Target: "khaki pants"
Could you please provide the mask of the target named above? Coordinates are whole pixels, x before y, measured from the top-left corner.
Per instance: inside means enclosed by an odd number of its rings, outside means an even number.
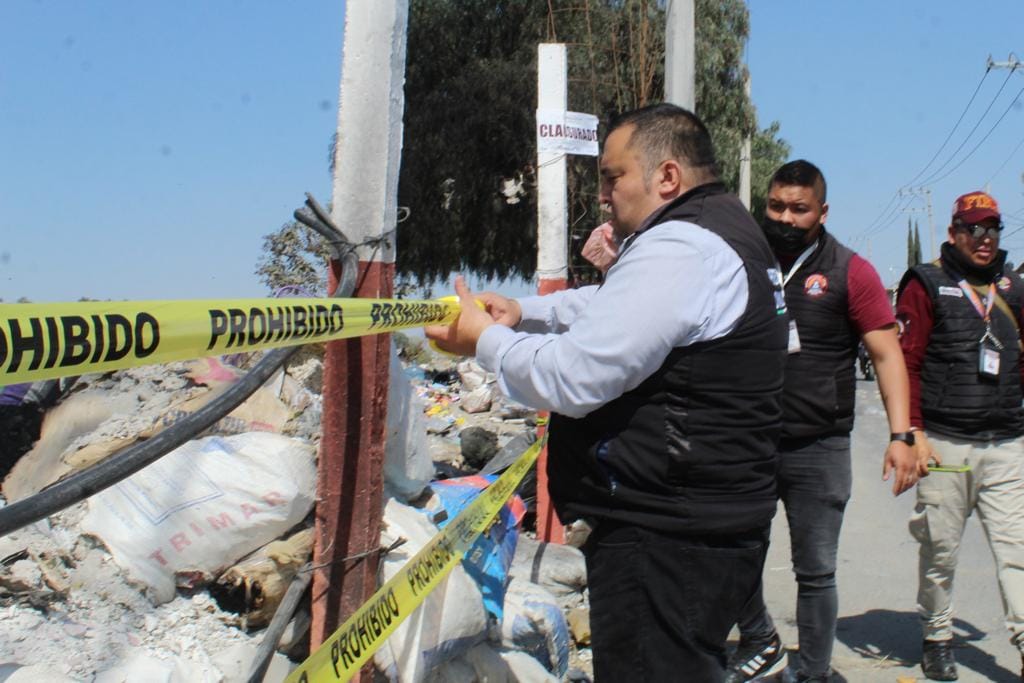
[[[917,505],[909,524],[910,532],[920,544],[918,604],[925,640],[952,639],[952,589],[961,538],[968,517],[976,510],[994,556],[1007,627],[1011,633],[1011,642],[1024,653],[1024,439],[990,442],[970,442],[929,433],[928,438],[946,466],[970,465],[971,471],[964,473],[933,473],[920,480],[917,489]]]

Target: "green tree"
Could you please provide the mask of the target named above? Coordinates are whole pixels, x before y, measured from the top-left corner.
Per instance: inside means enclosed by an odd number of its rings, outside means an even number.
[[[914,226],[914,252],[913,257],[915,266],[923,263],[920,239],[918,222],[915,219]]]
[[[529,0],[411,0],[409,13],[404,138],[398,203],[410,207],[410,218],[398,229],[397,272],[428,282],[459,269],[487,277],[532,276],[535,267],[536,235],[534,111],[536,107],[536,44],[545,40],[569,44],[569,109],[597,113],[603,127],[615,113],[662,100],[665,3],[652,0],[551,0],[545,4]],[[696,0],[696,109],[713,134],[725,184],[735,190],[738,183],[739,148],[745,135],[753,135],[752,187],[755,216],[762,212],[769,174],[788,156],[789,148],[778,136],[778,123],[758,130],[755,111],[744,91],[743,45],[750,28],[743,0]],[[577,239],[602,220],[597,201],[597,163],[591,158],[569,157],[570,223]]]
[[[908,269],[913,267],[918,264],[915,260],[914,239],[911,220],[908,216],[907,239],[907,265]]]
[[[318,234],[294,220],[286,223],[277,231],[264,236],[263,251],[255,272],[271,292],[290,287],[306,292],[312,296],[324,296],[326,291],[327,261],[329,254],[328,245]]]

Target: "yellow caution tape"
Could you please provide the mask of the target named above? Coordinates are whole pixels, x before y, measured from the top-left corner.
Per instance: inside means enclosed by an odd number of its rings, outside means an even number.
[[[441,348],[434,340],[430,340],[428,344],[433,351],[440,354],[451,357],[455,357],[455,354],[450,353]],[[438,299],[439,302],[459,305],[459,297],[455,295],[448,295]],[[482,300],[478,299],[473,299],[479,309],[486,310],[486,306]]]
[[[488,487],[410,560],[321,645],[318,649],[286,678],[285,683],[320,683],[350,680],[405,619],[410,615],[461,560],[464,554],[488,526],[534,463],[546,439],[537,441],[518,458],[499,479]]]
[[[190,359],[357,337],[432,324],[450,324],[460,311],[457,301],[291,298],[277,299],[59,303],[51,304],[0,304],[0,385],[25,382]]]

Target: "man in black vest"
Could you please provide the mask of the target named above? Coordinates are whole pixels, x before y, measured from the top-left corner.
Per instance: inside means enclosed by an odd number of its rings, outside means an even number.
[[[463,311],[450,328],[428,328],[427,335],[448,350],[477,357],[483,367],[497,374],[499,388],[520,402],[551,411],[548,468],[550,492],[562,522],[585,518],[595,527],[586,544],[595,676],[599,681],[722,681],[727,633],[758,584],[776,500],[774,451],[780,428],[782,376],[786,353],[786,319],[778,269],[764,235],[738,200],[719,181],[709,133],[695,114],[663,103],[627,113],[611,125],[601,157],[601,202],[609,207],[619,252],[602,285],[513,300],[487,293],[480,295],[488,311],[479,311],[461,279],[455,283]]]
[[[916,510],[910,521],[910,532],[920,542],[918,604],[924,636],[922,669],[931,680],[957,680],[952,644],[952,588],[960,541],[967,518],[977,509],[996,562],[997,574],[1012,642],[1024,653],[1024,412],[1022,405],[1021,325],[1024,284],[1005,264],[1006,252],[998,248],[1002,224],[997,202],[985,192],[973,192],[958,197],[939,261],[912,268],[901,281],[897,312],[902,328],[901,341],[911,381],[911,418],[920,457],[958,471],[935,473],[918,486]]]
[[[830,661],[835,634],[838,606],[835,576],[839,534],[852,483],[850,437],[854,419],[855,363],[861,339],[873,361],[892,436],[884,458],[883,479],[895,471],[894,495],[914,486],[920,471],[912,445],[908,408],[908,383],[891,304],[875,269],[824,230],[828,211],[825,180],[817,166],[800,159],[780,166],[770,181],[763,229],[782,267],[786,303],[790,313],[789,349],[783,398],[783,428],[779,448],[778,488],[789,522],[793,566],[798,585],[797,614],[800,650],[786,673],[787,680],[826,681],[831,674]],[[784,666],[784,648],[759,590],[739,620],[741,641],[731,661],[727,681],[737,683],[776,672]]]

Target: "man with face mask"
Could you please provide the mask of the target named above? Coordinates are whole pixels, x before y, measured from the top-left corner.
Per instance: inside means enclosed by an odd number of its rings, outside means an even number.
[[[911,418],[920,457],[959,471],[933,474],[918,487],[916,510],[910,521],[910,532],[920,544],[918,606],[924,636],[922,668],[929,680],[957,680],[952,644],[952,588],[961,536],[968,517],[977,510],[992,550],[1011,640],[1024,653],[1024,412],[1022,405],[1024,370],[1021,361],[1021,334],[1024,284],[1005,264],[1006,252],[1000,249],[1001,218],[996,200],[984,192],[972,192],[958,197],[939,261],[913,267],[901,281],[897,311],[902,329],[901,341],[911,382]]]
[[[790,527],[793,567],[798,585],[797,612],[799,651],[782,680],[827,681],[832,673],[830,667],[838,607],[835,573],[839,534],[852,483],[850,441],[854,414],[855,364],[861,339],[874,363],[892,438],[884,458],[883,479],[888,480],[895,470],[893,493],[897,495],[913,486],[924,469],[918,465],[909,428],[908,382],[891,305],[877,272],[868,262],[838,242],[824,227],[828,213],[825,179],[817,167],[802,159],[780,166],[770,181],[763,230],[780,263],[790,321],[789,348],[783,397],[783,429],[778,451],[778,489]],[[741,637],[726,680],[735,683],[768,675],[783,667],[784,649],[759,589],[738,620]]]

